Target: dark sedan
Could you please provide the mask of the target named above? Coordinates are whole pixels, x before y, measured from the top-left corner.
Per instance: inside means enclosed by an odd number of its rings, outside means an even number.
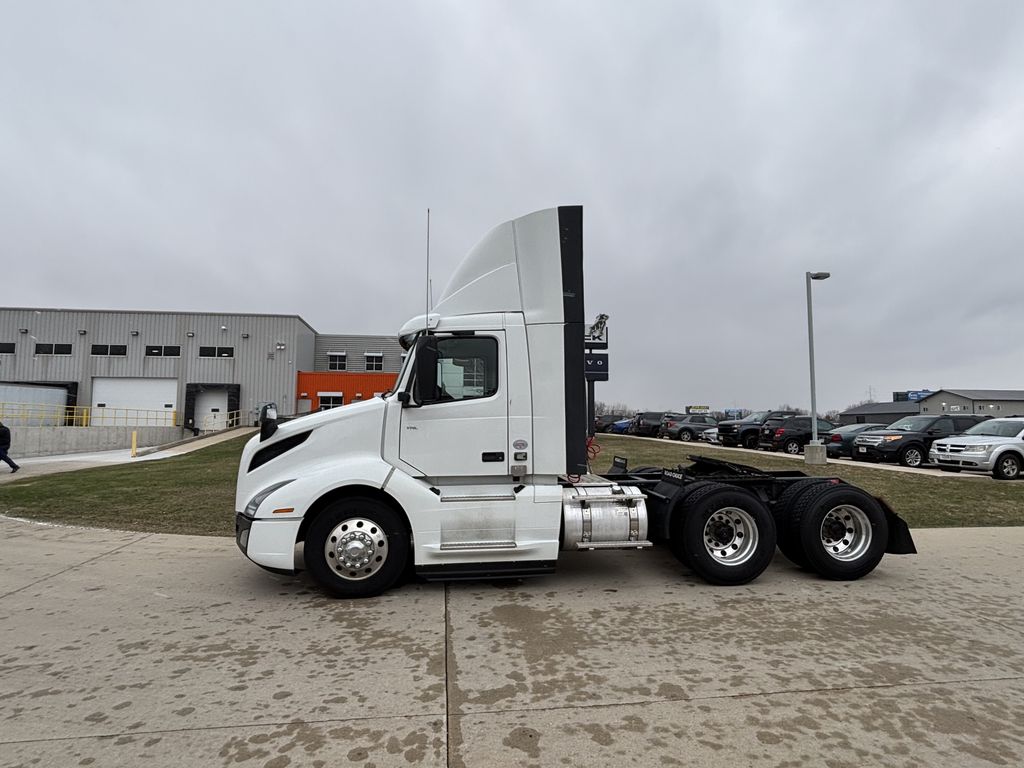
[[[833,458],[852,457],[853,441],[863,431],[874,429],[883,429],[888,425],[882,424],[851,424],[837,427],[822,437],[826,445],[827,457]]]

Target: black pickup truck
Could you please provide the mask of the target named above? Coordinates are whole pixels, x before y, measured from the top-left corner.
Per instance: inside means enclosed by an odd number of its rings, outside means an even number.
[[[740,446],[751,449],[757,449],[762,425],[769,419],[798,415],[795,411],[764,411],[754,412],[739,420],[731,420],[719,422],[718,426],[720,442],[725,446],[733,447]]]

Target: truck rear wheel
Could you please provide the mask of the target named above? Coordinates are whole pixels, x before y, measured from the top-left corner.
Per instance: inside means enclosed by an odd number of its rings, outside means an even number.
[[[400,515],[384,503],[370,498],[354,497],[336,502],[321,511],[309,528],[304,546],[304,559],[311,574],[322,587],[337,597],[358,598],[378,595],[390,588],[402,574],[409,555],[409,536]]]
[[[745,584],[757,578],[770,563],[775,550],[776,532],[772,515],[760,500],[744,490],[717,483],[712,483],[693,493],[684,506],[680,523],[673,532],[672,550],[681,561],[709,583],[728,586]]]
[[[863,490],[846,484],[824,484],[812,488],[797,499],[789,516],[787,537],[800,542],[809,567],[825,578],[836,580],[856,580],[873,571],[884,555],[888,539],[888,524],[884,512],[876,500]]]
[[[802,545],[798,530],[792,529],[789,523],[795,505],[804,494],[829,481],[818,478],[808,478],[791,483],[776,502],[774,509],[774,515],[776,524],[778,548],[786,558],[799,567],[807,569],[811,567]]]

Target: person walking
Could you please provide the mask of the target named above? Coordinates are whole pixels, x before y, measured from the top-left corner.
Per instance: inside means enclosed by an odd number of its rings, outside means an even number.
[[[11,443],[11,436],[10,429],[0,422],[0,459],[8,464],[11,468],[11,473],[17,472],[21,467],[11,459],[8,455]]]

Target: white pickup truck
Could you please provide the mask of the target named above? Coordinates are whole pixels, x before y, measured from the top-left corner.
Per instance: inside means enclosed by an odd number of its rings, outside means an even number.
[[[290,573],[305,567],[329,593],[350,598],[380,594],[410,570],[427,579],[519,577],[553,572],[560,552],[616,548],[644,549],[661,540],[688,566],[713,584],[744,584],[767,568],[777,544],[787,556],[829,578],[855,579],[873,570],[885,553],[915,552],[907,526],[882,501],[838,479],[808,478],[798,472],[768,472],[704,458],[685,468],[629,471],[621,459],[604,475],[591,474],[587,456],[587,397],[584,370],[583,220],[581,207],[560,207],[531,214],[497,226],[462,261],[432,313],[412,318],[399,333],[409,352],[394,391],[369,400],[283,422],[264,414],[260,432],[243,450],[236,492],[236,541],[251,561],[269,570]]]

